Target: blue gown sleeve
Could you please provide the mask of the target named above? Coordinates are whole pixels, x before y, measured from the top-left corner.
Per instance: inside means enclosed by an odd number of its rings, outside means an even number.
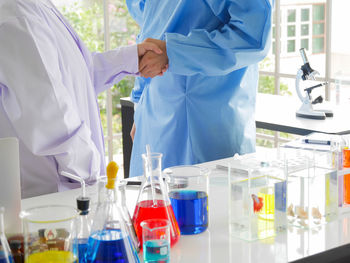
[[[183,35],[176,33],[166,33],[165,36],[167,49],[167,53],[169,58],[169,72],[182,75],[188,75],[201,74],[209,76],[216,76],[225,75],[233,71],[258,62],[265,57],[269,49],[271,21],[271,4],[270,0],[206,0],[215,15],[223,22],[221,26],[211,31],[204,29],[194,29],[187,35]]]
[[[133,19],[140,25],[142,25],[143,21],[143,13],[146,0],[126,0],[126,4],[130,14]]]

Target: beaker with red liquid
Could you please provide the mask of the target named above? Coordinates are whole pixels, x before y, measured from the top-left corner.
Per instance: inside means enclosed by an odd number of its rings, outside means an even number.
[[[132,219],[137,236],[140,241],[142,249],[142,231],[141,222],[150,219],[167,219],[170,223],[170,241],[172,246],[177,242],[180,236],[180,232],[170,201],[162,176],[161,163],[162,157],[161,153],[142,154],[145,179],[141,186],[137,202]]]

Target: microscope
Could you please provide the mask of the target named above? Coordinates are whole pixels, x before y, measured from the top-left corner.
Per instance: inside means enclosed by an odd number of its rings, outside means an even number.
[[[323,102],[322,96],[317,97],[315,100],[312,100],[311,93],[313,89],[321,87],[327,84],[327,82],[321,83],[311,87],[303,89],[305,96],[302,95],[302,91],[300,89],[300,80],[316,80],[315,76],[320,74],[317,71],[312,69],[307,58],[304,48],[300,48],[300,53],[304,63],[298,71],[297,73],[295,85],[298,96],[302,102],[302,106],[296,112],[296,116],[299,117],[311,119],[318,119],[323,120],[327,117],[333,117],[333,112],[330,110],[317,110],[313,109],[313,105],[319,103]]]

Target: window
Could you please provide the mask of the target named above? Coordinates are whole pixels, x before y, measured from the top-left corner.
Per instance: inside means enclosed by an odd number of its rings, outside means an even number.
[[[312,33],[313,37],[312,42],[312,52],[315,53],[323,53],[325,50],[325,5],[323,4],[315,4],[312,9],[313,13],[313,28]]]
[[[91,0],[87,1],[83,0],[53,0],[54,4],[59,8],[62,13],[69,21],[80,37],[91,51],[97,51],[101,52],[124,45],[134,44],[139,30],[137,24],[130,16],[126,7],[125,0]],[[119,101],[120,97],[124,97],[129,96],[134,83],[134,77],[125,78],[111,89],[99,95],[98,100],[103,131],[105,138],[106,157],[110,160],[115,159],[122,169],[123,160],[122,155],[121,116]],[[107,14],[104,10],[108,10]]]
[[[321,92],[324,99],[336,102],[349,101],[350,95],[350,36],[344,33],[344,25],[349,24],[350,20],[348,13],[350,6],[350,1],[346,0],[276,0],[275,3],[273,24],[274,30],[272,37],[272,48],[269,55],[265,59],[259,66],[260,70],[259,92],[292,96],[296,96],[295,85],[295,79],[296,73],[302,62],[299,52],[299,48],[305,48],[311,67],[320,72],[319,81],[328,81],[330,84]],[[280,143],[291,138],[290,135],[263,130],[257,130],[257,145],[265,145],[276,146]],[[331,36],[327,31],[331,26]],[[280,28],[280,32],[276,32],[276,28]]]
[[[350,97],[350,36],[344,33],[344,25],[349,24],[350,20],[348,13],[350,6],[350,0],[275,0],[272,36],[272,47],[269,55],[259,65],[260,71],[259,92],[292,96],[296,95],[294,85],[296,72],[301,63],[299,52],[300,47],[305,48],[312,67],[320,72],[320,79],[331,84],[326,88],[324,98],[334,100],[345,100]],[[129,15],[124,0],[52,0],[69,20],[82,39],[92,51],[104,51],[118,46],[134,43],[139,30],[136,24]],[[128,78],[121,82],[107,93],[101,94],[98,99],[101,111],[101,116],[105,137],[107,153],[110,159],[117,154],[122,152],[121,145],[121,135],[120,110],[118,109],[119,97],[128,96],[133,85],[133,78]],[[258,138],[269,138],[269,145],[276,145],[280,142],[292,138],[287,134],[280,134],[269,131],[262,137]],[[326,40],[329,36],[327,30],[331,25],[332,35],[331,40]],[[341,96],[335,92],[336,87],[340,87]],[[327,10],[327,6],[331,6],[331,10]],[[327,46],[327,42],[332,44]]]

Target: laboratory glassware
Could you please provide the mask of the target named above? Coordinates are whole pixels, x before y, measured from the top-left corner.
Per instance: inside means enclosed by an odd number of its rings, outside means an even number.
[[[23,263],[24,261],[24,257],[23,253],[21,249],[22,249],[22,242],[19,240],[11,240],[13,241],[9,241],[9,245],[11,249],[12,254],[14,262],[15,263]]]
[[[133,222],[138,239],[139,237],[141,248],[142,246],[142,233],[141,222],[148,219],[166,219],[170,221],[171,246],[173,246],[178,240],[180,236],[179,228],[169,199],[167,190],[166,190],[162,175],[161,165],[162,153],[152,153],[148,152],[148,154],[142,154],[145,178],[141,186],[133,216]]]
[[[81,183],[81,189],[82,193],[76,200],[77,204],[77,208],[79,212],[79,216],[77,219],[77,237],[76,241],[78,245],[78,249],[79,263],[86,263],[86,255],[88,243],[88,239],[90,235],[91,227],[91,221],[89,217],[90,198],[86,196],[86,187],[84,179],[80,177],[67,172],[62,171],[61,174],[62,175],[73,180],[77,181]]]
[[[0,207],[0,263],[10,263],[14,262],[13,259],[11,251],[7,240],[5,235],[4,218],[4,214],[5,210],[4,207]]]
[[[87,256],[86,258],[88,263],[117,262],[139,262],[137,251],[134,249],[128,233],[126,225],[116,199],[117,195],[115,190],[116,176],[118,169],[116,162],[110,162],[107,168],[107,182],[104,188],[100,187],[99,200],[94,216],[90,236],[88,241]]]
[[[132,223],[131,217],[128,209],[126,203],[126,198],[125,194],[127,182],[124,180],[117,180],[115,184],[116,198],[117,204],[119,207],[127,228],[128,234],[132,242],[134,248],[138,253],[140,250],[140,243],[136,235],[134,227]],[[107,191],[105,191],[105,186],[107,182],[107,177],[105,176],[98,179],[98,186],[99,192],[98,201],[99,203],[106,199],[106,195]]]
[[[343,177],[344,196],[343,199],[345,204],[350,204],[350,174],[345,174]],[[350,150],[347,146],[342,149],[342,160],[343,168],[350,168]]]
[[[142,231],[143,247],[143,252],[144,262],[148,263],[165,262],[163,263],[170,262],[170,221],[163,219],[149,219],[141,222]]]
[[[181,234],[189,235],[190,234],[197,234],[205,231],[208,227],[209,221],[208,217],[209,209],[208,195],[209,191],[208,184],[209,186],[208,179],[209,171],[208,169],[195,166],[188,166],[184,165],[182,166],[177,166],[168,168],[164,170],[164,173],[167,177],[167,183],[171,204],[180,229]]]
[[[32,263],[49,262],[54,263],[67,263],[78,262],[78,256],[75,254],[77,250],[76,236],[77,220],[78,212],[74,207],[59,205],[52,205],[50,206],[42,206],[31,208],[21,212],[20,216],[23,222],[25,250],[25,263]]]
[[[229,229],[231,235],[249,241],[274,237],[277,233],[286,229],[286,202],[287,188],[286,177],[283,167],[274,167],[272,161],[260,160],[259,156],[254,155],[249,158],[243,159],[234,157],[228,164],[229,192]]]
[[[287,204],[287,219],[289,225],[316,230],[320,229],[320,225],[325,224],[337,218],[338,208],[338,172],[337,166],[328,161],[332,151],[322,151],[305,149],[291,150],[293,149],[286,150],[285,159],[285,171],[287,171],[288,181]],[[300,163],[298,169],[292,169],[294,163]]]

